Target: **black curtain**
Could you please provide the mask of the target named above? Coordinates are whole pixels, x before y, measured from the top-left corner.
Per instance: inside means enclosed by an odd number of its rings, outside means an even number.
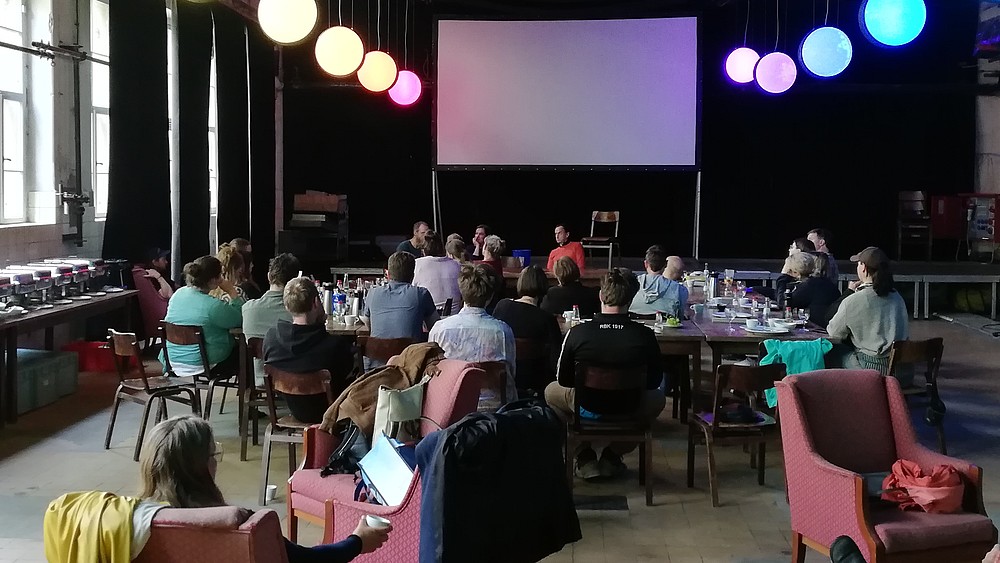
[[[218,118],[217,130],[219,171],[217,232],[219,241],[227,241],[237,237],[250,238],[249,168],[248,93],[246,29],[243,19],[228,8],[217,5],[214,11],[217,84]]]
[[[169,248],[171,239],[170,175],[169,168],[167,78],[167,52],[165,4],[163,0],[111,0],[110,5],[110,55],[113,62],[110,69],[110,170],[107,219],[103,244],[103,255],[141,261],[147,247]]]
[[[256,272],[266,272],[269,258],[275,254],[275,94],[276,56],[274,44],[260,30],[257,25],[247,27],[250,89],[250,140],[251,172],[250,191],[252,204],[250,211],[250,239],[253,243]]]
[[[179,192],[180,204],[178,225],[180,254],[178,263],[186,263],[209,252],[209,208],[210,204],[208,179],[209,157],[207,138],[208,128],[210,76],[213,25],[211,6],[178,1],[176,34],[178,49],[177,63],[179,116],[177,125],[179,133],[178,157],[179,161]]]

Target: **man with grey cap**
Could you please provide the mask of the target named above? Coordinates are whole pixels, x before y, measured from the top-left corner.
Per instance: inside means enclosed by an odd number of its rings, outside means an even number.
[[[876,369],[884,375],[888,373],[888,359],[893,341],[908,339],[908,316],[904,300],[894,288],[888,256],[877,247],[868,247],[849,259],[856,263],[859,283],[853,294],[845,297],[826,328],[832,338],[843,341],[830,353],[837,355],[845,368],[858,369]],[[910,384],[912,381],[900,381],[905,386]]]

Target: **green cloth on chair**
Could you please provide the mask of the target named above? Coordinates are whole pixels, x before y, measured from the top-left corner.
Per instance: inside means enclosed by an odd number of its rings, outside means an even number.
[[[785,363],[787,376],[825,368],[824,355],[832,349],[832,344],[828,339],[821,339],[805,341],[786,341],[774,339],[768,339],[763,342],[767,353],[760,361],[760,365],[768,365],[778,363]],[[775,388],[765,390],[765,396],[768,406],[772,408],[777,405],[777,392]]]

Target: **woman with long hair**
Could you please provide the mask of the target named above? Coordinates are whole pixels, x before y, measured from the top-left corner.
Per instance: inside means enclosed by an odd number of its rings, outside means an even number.
[[[221,271],[221,275],[223,279],[231,282],[240,297],[247,299],[241,286],[245,283],[247,279],[243,254],[234,246],[225,243],[219,247],[216,257],[220,261]],[[210,296],[220,299],[226,300],[230,299],[227,293],[219,289],[210,292]]]
[[[223,506],[227,504],[215,481],[221,451],[216,443],[209,423],[201,418],[193,415],[181,415],[163,421],[153,429],[144,445],[140,460],[141,496],[145,502],[139,505],[168,506],[175,508],[193,508]],[[368,526],[363,517],[352,535],[338,543],[307,547],[285,540],[289,563],[346,563],[360,554],[375,551],[386,541],[392,528],[375,529]]]

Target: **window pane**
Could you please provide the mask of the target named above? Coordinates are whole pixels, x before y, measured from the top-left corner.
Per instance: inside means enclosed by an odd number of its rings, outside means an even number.
[[[24,172],[23,158],[24,129],[22,103],[14,100],[3,100],[3,130],[2,134],[3,144],[3,171]]]
[[[92,102],[93,106],[98,107],[106,108],[110,107],[110,91],[109,87],[110,83],[109,67],[103,64],[97,63],[90,63],[92,71],[92,94],[93,98]]]
[[[4,220],[12,220],[23,219],[25,214],[25,197],[23,185],[23,172],[3,172],[3,204],[2,214]]]
[[[98,0],[92,0],[91,33],[91,45],[90,47],[92,54],[108,57],[110,53],[109,40],[109,4]]]
[[[94,202],[95,212],[98,217],[105,217],[107,212],[108,192],[109,174],[104,173],[95,174],[94,193]]]
[[[22,6],[23,0],[0,0],[0,26],[19,32],[23,30],[23,15]]]
[[[0,49],[0,90],[17,93],[23,93],[24,85],[24,53],[10,49]],[[22,45],[22,38],[21,33],[0,27],[0,41],[13,44]]]
[[[109,171],[110,145],[110,122],[109,115],[104,113],[95,113],[94,118],[94,144],[95,172],[100,173],[105,173]]]

